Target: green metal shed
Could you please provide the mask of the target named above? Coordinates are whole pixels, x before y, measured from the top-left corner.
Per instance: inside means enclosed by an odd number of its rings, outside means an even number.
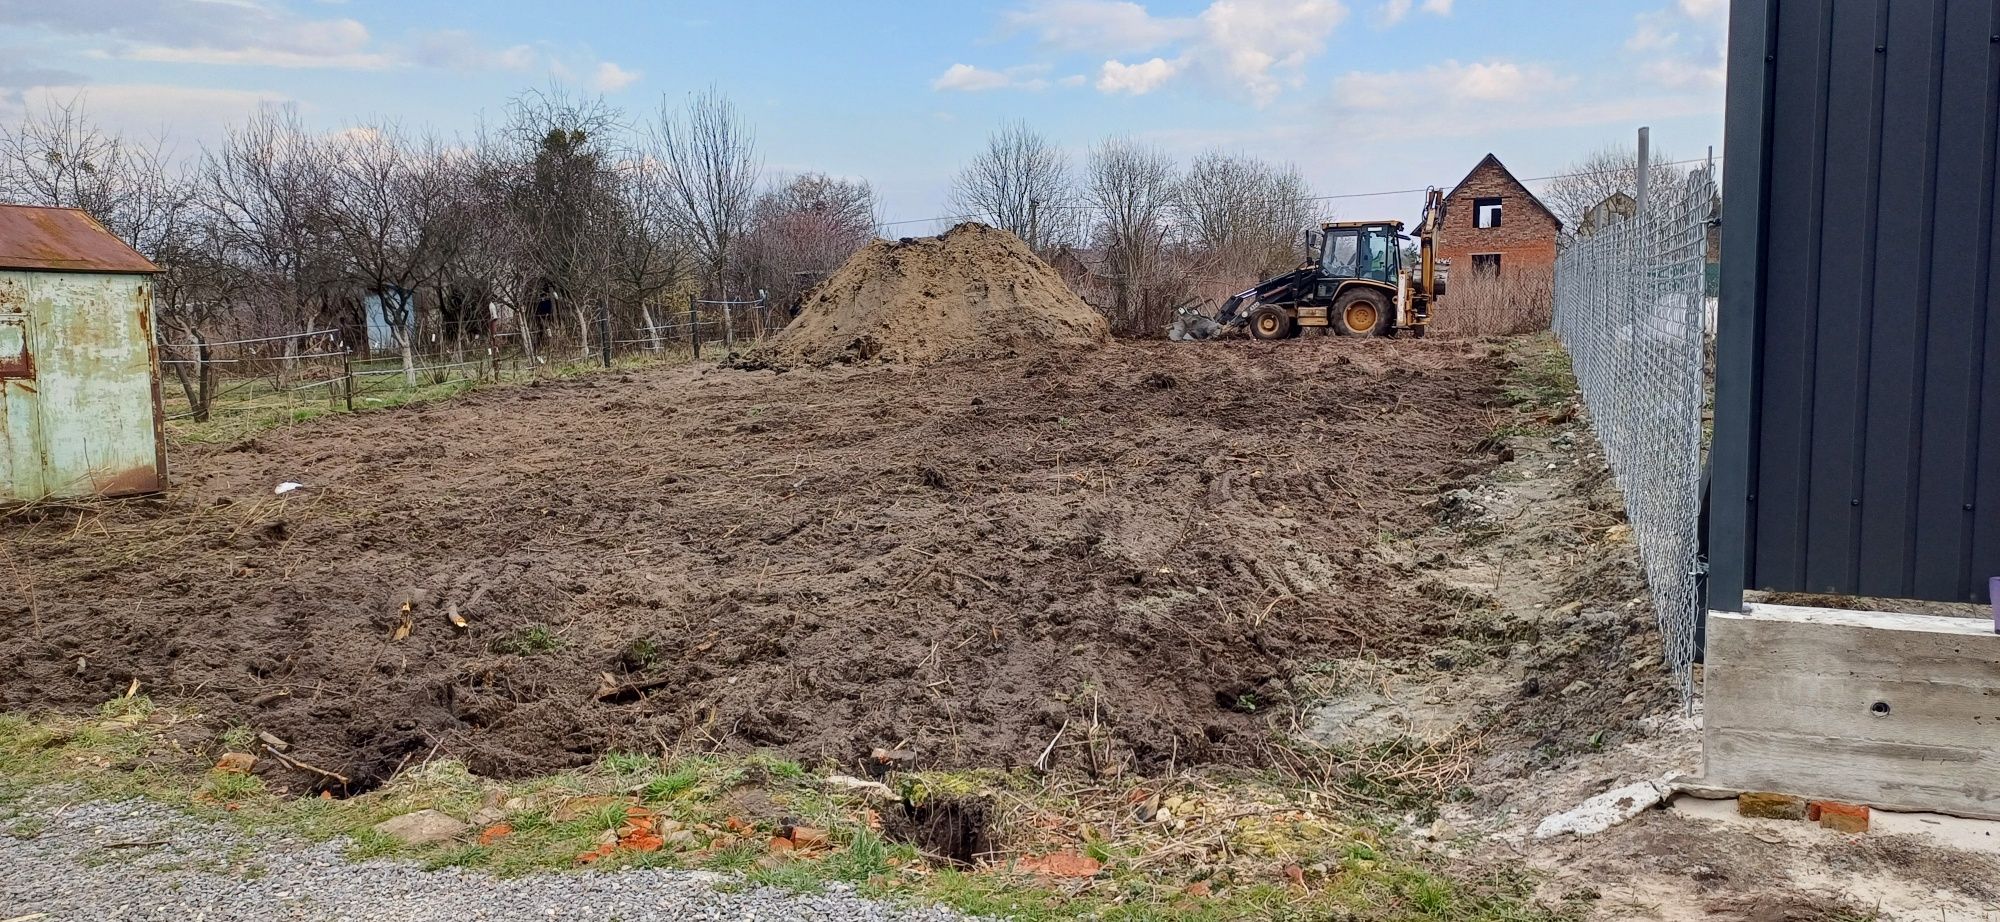
[[[166,469],[152,300],[154,265],[80,210],[0,204],[0,501],[27,502],[44,499],[134,495],[159,491],[165,485]]]

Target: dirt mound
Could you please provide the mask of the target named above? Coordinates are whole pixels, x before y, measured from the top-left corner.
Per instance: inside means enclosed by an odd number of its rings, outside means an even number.
[[[750,355],[752,364],[786,367],[870,361],[924,364],[974,358],[1019,355],[1048,348],[1101,346],[1108,338],[1108,322],[1067,287],[1059,275],[1013,234],[976,223],[965,223],[938,237],[872,242],[813,292],[798,317],[770,342]]]
[[[1428,650],[1459,616],[1381,558],[1382,537],[1431,527],[1426,502],[1485,468],[1474,456],[1500,392],[1497,364],[1455,343],[1340,341],[1337,345],[1217,343],[1196,350],[1146,342],[947,366],[736,373],[679,369],[490,391],[420,408],[338,417],[176,457],[176,491],[163,499],[28,510],[0,523],[0,710],[90,710],[130,689],[200,713],[212,727],[267,730],[291,742],[295,758],[369,784],[428,758],[459,758],[480,774],[513,778],[582,764],[608,751],[763,748],[851,767],[877,747],[914,749],[926,765],[1159,770],[1198,763],[1256,763],[1289,720],[1287,676],[1328,658]]]

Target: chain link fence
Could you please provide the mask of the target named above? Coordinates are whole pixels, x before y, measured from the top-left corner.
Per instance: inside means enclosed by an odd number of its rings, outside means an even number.
[[[1570,354],[1584,400],[1624,498],[1627,515],[1640,550],[1671,666],[1688,689],[1700,616],[1698,527],[1704,435],[1707,241],[1718,194],[1712,166],[1655,185],[1635,217],[1602,228],[1571,243],[1557,261],[1553,327]]]

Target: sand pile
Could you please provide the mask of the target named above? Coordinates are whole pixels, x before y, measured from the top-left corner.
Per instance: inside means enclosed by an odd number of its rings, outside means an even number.
[[[797,319],[749,358],[759,364],[790,366],[879,361],[921,364],[1022,353],[1053,348],[1099,346],[1108,339],[1108,322],[1072,292],[1058,274],[1012,233],[968,222],[938,237],[872,242],[811,293]]]

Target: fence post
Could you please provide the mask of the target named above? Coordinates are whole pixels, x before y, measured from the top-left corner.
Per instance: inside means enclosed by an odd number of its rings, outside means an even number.
[[[601,359],[603,367],[609,369],[612,364],[612,354],[613,350],[610,308],[608,298],[601,296],[598,317],[598,322],[601,343],[600,348]]]
[[[690,294],[688,312],[689,320],[689,336],[694,358],[698,360],[700,356],[700,339],[698,305],[696,295]]]
[[[733,320],[732,305],[725,300],[723,304],[725,348],[727,352],[733,352]]]
[[[351,413],[354,409],[354,378],[352,366],[352,349],[343,349],[342,357],[343,367],[343,387],[346,409]]]

